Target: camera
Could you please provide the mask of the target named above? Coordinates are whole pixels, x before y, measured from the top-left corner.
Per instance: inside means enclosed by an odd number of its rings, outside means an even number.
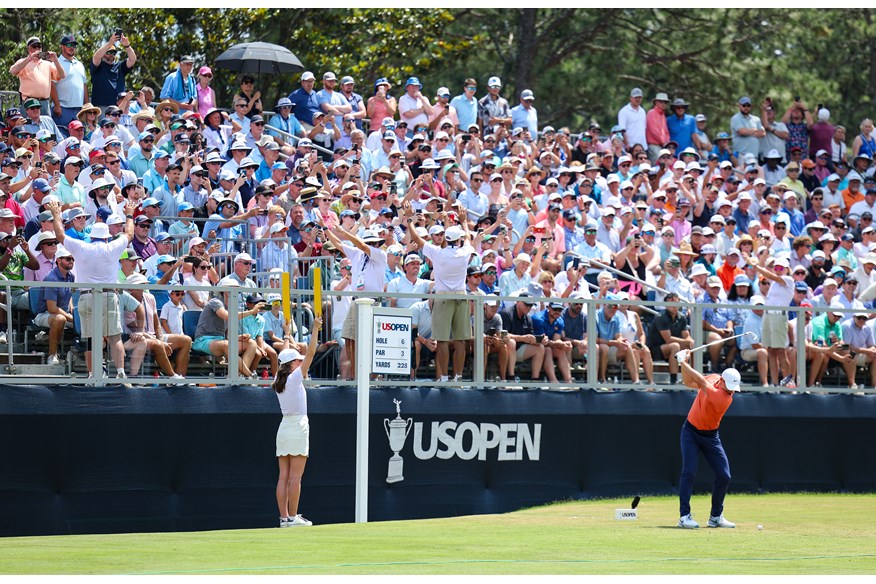
[[[717,154],[709,154],[708,159],[710,161],[718,161],[719,158]]]

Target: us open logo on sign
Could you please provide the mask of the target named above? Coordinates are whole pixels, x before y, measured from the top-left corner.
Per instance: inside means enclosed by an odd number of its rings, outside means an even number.
[[[393,455],[390,459],[387,483],[402,481],[402,459],[399,453],[404,449],[408,435],[413,428],[413,453],[419,460],[427,460],[435,458],[446,460],[456,457],[462,460],[486,460],[493,457],[498,461],[538,461],[540,457],[541,424],[507,423],[503,424],[444,421],[431,423],[427,431],[423,422],[414,422],[413,418],[403,419],[400,414],[400,401],[394,400],[398,416],[394,419],[384,418],[384,426]]]
[[[375,314],[373,318],[373,335],[372,372],[377,374],[410,375],[412,318],[408,316],[400,316],[380,314]]]

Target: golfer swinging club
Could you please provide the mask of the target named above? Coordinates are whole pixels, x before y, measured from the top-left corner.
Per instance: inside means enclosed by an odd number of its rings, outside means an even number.
[[[693,489],[693,483],[698,464],[698,453],[702,452],[715,475],[708,527],[735,528],[735,524],[723,518],[723,503],[731,478],[728,460],[721,442],[718,429],[722,418],[732,402],[734,392],[739,391],[741,376],[735,368],[727,368],[720,374],[703,375],[692,368],[688,362],[692,351],[686,349],[677,352],[675,356],[681,369],[683,383],[688,387],[699,390],[681,431],[680,442],[682,457],[682,469],[679,483],[680,517],[678,528],[698,528],[699,524],[691,517],[690,500]]]

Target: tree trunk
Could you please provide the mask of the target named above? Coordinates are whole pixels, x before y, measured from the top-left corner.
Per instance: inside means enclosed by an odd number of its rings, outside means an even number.
[[[517,93],[513,98],[509,96],[509,101],[512,105],[516,105],[519,94],[522,90],[532,86],[533,65],[535,60],[537,31],[536,33],[537,9],[519,9],[518,16],[517,50],[515,88]]]

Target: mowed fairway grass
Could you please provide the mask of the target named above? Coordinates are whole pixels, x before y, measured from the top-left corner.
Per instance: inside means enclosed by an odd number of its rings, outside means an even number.
[[[642,496],[638,522],[614,521],[614,509],[629,506],[630,499],[565,502],[506,514],[429,520],[323,525],[308,528],[240,530],[204,532],[10,538],[0,539],[0,574],[10,574],[558,574],[876,574],[876,497],[871,495],[804,494],[728,495],[726,516],[737,523],[737,529],[677,529],[677,498]],[[709,507],[708,496],[700,495],[693,499],[694,516],[705,526]]]

